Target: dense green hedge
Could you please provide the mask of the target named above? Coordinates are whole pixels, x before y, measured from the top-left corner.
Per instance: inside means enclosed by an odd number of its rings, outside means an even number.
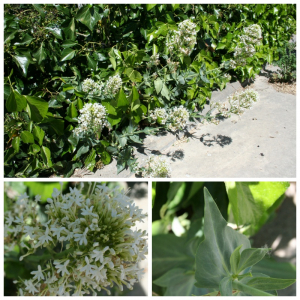
[[[183,105],[189,112],[191,117],[195,116],[195,108],[201,109],[214,88],[223,88],[230,79],[244,80],[255,76],[266,62],[270,62],[278,56],[276,50],[296,32],[296,6],[284,4],[215,5],[165,4],[144,4],[50,5],[6,4],[4,21],[5,121],[5,177],[18,177],[48,176],[55,173],[71,176],[75,168],[86,167],[91,170],[101,165],[110,163],[112,155],[117,158],[119,172],[126,167],[136,168],[136,162],[132,155],[134,145],[141,142],[140,133],[151,134],[159,130],[149,122],[149,112],[158,107],[168,108]],[[77,125],[80,111],[86,103],[100,103],[107,109],[109,126],[99,126],[100,130],[91,135],[76,135],[73,131]],[[242,30],[254,24],[260,25],[262,33],[261,42],[255,46],[255,53],[245,59],[246,64],[228,68],[225,62],[231,61],[241,41]],[[166,44],[180,23],[188,19],[195,25],[196,43],[191,52],[186,55],[178,52],[170,53]],[[108,82],[110,76],[120,75],[122,88],[116,93],[88,93],[82,84],[88,77],[97,82]],[[159,56],[159,65],[152,61]]]

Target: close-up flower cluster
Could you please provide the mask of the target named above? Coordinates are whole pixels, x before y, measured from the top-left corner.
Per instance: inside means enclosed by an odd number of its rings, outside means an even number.
[[[94,96],[100,96],[102,92],[104,84],[102,82],[98,83],[93,80],[89,78],[88,78],[84,80],[82,84],[82,89],[84,92]]]
[[[156,178],[167,178],[171,176],[171,169],[169,161],[167,157],[154,155],[150,154],[147,158],[143,166],[138,168],[137,169],[137,173],[141,174],[143,177]]]
[[[251,109],[253,103],[258,101],[259,100],[259,96],[258,92],[254,90],[249,88],[239,93],[238,92],[231,95],[227,98],[229,103],[230,103],[230,112],[233,113],[240,115],[247,109]]]
[[[110,126],[106,118],[107,116],[107,112],[104,106],[98,103],[88,103],[84,105],[84,106],[80,111],[80,116],[78,117],[78,121],[79,125],[74,129],[74,132],[77,136],[81,133],[85,134],[83,135],[88,135],[100,133],[105,126],[108,127]]]
[[[171,32],[171,36],[167,42],[166,45],[169,51],[171,52],[175,50],[177,50],[182,54],[186,55],[190,55],[192,52],[196,43],[196,34],[197,36],[196,25],[189,19],[186,20],[178,24],[178,29],[180,30],[174,30]]]
[[[166,125],[167,129],[174,132],[181,129],[185,128],[186,125],[190,117],[189,111],[184,107],[182,105],[180,106],[171,108],[171,109],[160,108],[156,108],[150,112],[149,116],[151,121],[153,121],[160,125]]]
[[[160,64],[159,55],[160,54],[155,54],[157,55],[152,55],[150,58],[149,62],[147,63],[147,67],[150,68],[153,66],[158,66]]]
[[[122,80],[119,74],[112,76],[107,80],[104,90],[105,95],[106,94],[110,94],[114,95],[121,89],[122,85]]]
[[[251,26],[244,28],[244,35],[239,36],[240,42],[238,46],[235,49],[234,55],[235,59],[237,65],[241,66],[245,66],[247,63],[247,58],[251,57],[255,54],[256,50],[255,47],[260,45],[261,43],[260,41],[262,37],[262,32],[260,26],[256,24],[251,25]]]
[[[19,261],[38,262],[37,270],[31,271],[32,277],[15,281],[18,286],[19,295],[34,296],[78,296],[94,294],[104,289],[110,295],[110,290],[115,284],[121,292],[124,286],[131,290],[136,282],[140,281],[143,271],[137,264],[146,258],[147,251],[147,232],[135,229],[136,222],[142,222],[147,215],[118,187],[111,188],[103,184],[90,184],[88,193],[84,193],[75,187],[70,189],[69,193],[64,193],[57,189],[53,189],[52,197],[47,199],[44,215],[41,214],[40,196],[36,196],[34,200],[25,193],[18,197],[17,201],[13,203],[5,214],[5,252],[11,251],[17,246],[27,253],[21,256]],[[48,252],[41,255],[44,248]]]

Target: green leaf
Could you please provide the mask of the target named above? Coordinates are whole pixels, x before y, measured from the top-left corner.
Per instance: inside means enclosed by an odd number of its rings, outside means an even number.
[[[33,154],[33,155],[37,154],[40,150],[40,147],[36,144],[31,144],[29,148],[29,154]]]
[[[232,296],[232,278],[230,277],[224,277],[221,281],[219,287],[220,292],[221,296]]]
[[[34,96],[30,96],[26,95],[25,97],[30,108],[31,120],[38,122],[42,121],[43,119],[46,115],[48,111],[48,102],[40,98]]]
[[[116,97],[117,103],[117,107],[119,108],[123,107],[127,108],[129,104],[125,94],[122,88],[117,94]]]
[[[164,83],[161,91],[161,95],[165,97],[169,100],[170,100],[169,90],[168,89],[166,85]]]
[[[42,42],[39,48],[33,55],[37,60],[37,63],[40,64],[41,64],[42,61],[47,58],[47,56],[46,52],[44,48],[44,43]]]
[[[76,16],[76,20],[80,21],[83,24],[88,27],[90,31],[93,31],[94,27],[98,21],[99,19],[98,13],[93,9],[88,6],[90,5],[85,5],[79,10]]]
[[[238,266],[240,261],[241,254],[240,256],[240,250],[242,246],[243,245],[241,245],[237,247],[231,255],[230,260],[231,270],[233,274],[237,274],[240,273],[236,270],[238,270]]]
[[[15,37],[15,34],[19,31],[16,29],[11,31],[6,31],[5,29],[4,36],[4,44],[11,40]]]
[[[29,64],[32,63],[32,59],[29,51],[25,52],[22,52],[24,53],[18,55],[14,55],[13,57],[16,61],[19,66],[22,70],[23,73],[25,77],[27,76]]]
[[[248,285],[238,281],[233,281],[233,289],[238,290],[246,294],[246,295],[259,296],[272,296],[272,294],[265,292],[249,286]]]
[[[74,160],[75,160],[81,156],[82,155],[88,152],[89,150],[89,146],[81,146],[78,150],[76,154],[73,159]]]
[[[153,9],[157,4],[146,4],[146,8],[148,12],[149,11]]]
[[[63,40],[62,31],[60,28],[56,27],[45,27],[45,29],[49,31],[57,38]]]
[[[10,94],[10,95],[7,101],[6,102],[6,107],[9,112],[20,111],[21,111],[25,108],[27,104],[26,99],[23,95],[21,95],[16,91],[13,90]]]
[[[212,197],[206,188],[204,188],[204,200],[205,204],[204,213],[204,231],[205,239],[199,246],[196,255],[196,270],[195,277],[197,281],[197,286],[205,288],[219,288],[219,284],[223,278],[231,275],[230,256],[238,246],[243,245],[241,248],[242,250],[250,248],[250,243],[247,237],[227,226],[227,222],[223,217]]]
[[[159,78],[158,78],[154,81],[154,85],[157,93],[158,95],[161,91],[163,86],[163,83],[161,79]]]
[[[69,48],[77,45],[79,44],[75,41],[71,40],[65,40],[64,42],[63,40],[62,47],[65,48]]]
[[[21,136],[22,141],[27,144],[32,143],[34,143],[34,138],[33,134],[28,131],[24,131],[26,130],[22,131]]]
[[[109,59],[112,65],[114,70],[116,70],[116,65],[117,67],[116,62],[116,61],[114,57],[110,57]]]
[[[251,234],[259,229],[262,224],[266,221],[269,215],[279,204],[283,200],[285,192],[289,185],[289,182],[225,182],[227,192],[231,206],[231,208],[235,221],[237,225],[247,224],[251,224],[252,228]]]
[[[184,238],[175,236],[176,235],[169,234],[165,235],[157,235],[152,237],[152,270],[153,278],[157,278],[173,268],[178,267],[193,268],[194,261],[193,257],[187,255],[186,247]],[[172,247],[169,246],[172,245]]]
[[[78,113],[75,105],[73,101],[69,106],[68,111],[68,116],[71,118],[76,118],[78,115]]]
[[[141,74],[137,71],[132,69],[133,68],[127,68],[125,71],[125,73],[129,78],[132,82],[142,82],[143,78]]]
[[[47,167],[51,167],[52,165],[51,157],[51,153],[50,149],[44,146],[42,146],[41,149],[41,155],[43,159],[43,160]]]
[[[261,260],[258,264],[254,265],[252,269],[253,272],[262,273],[266,274],[272,277],[278,278],[291,279],[296,278],[296,270],[295,266],[290,263],[279,262],[271,258],[266,258],[265,256],[265,258]]]
[[[76,52],[77,51],[70,48],[67,48],[63,50],[61,54],[61,60],[59,61],[65,61],[70,60],[75,56]]]
[[[15,151],[15,153],[18,153],[19,152],[20,144],[20,138],[21,137],[17,136],[13,138],[12,142],[12,146]]]
[[[101,161],[104,163],[102,164],[108,165],[111,161],[111,156],[107,151],[103,151],[101,154]]]
[[[35,9],[41,14],[41,15],[43,19],[45,17],[45,13],[43,8],[42,5],[38,4],[32,4]]]
[[[40,195],[41,197],[40,203],[46,203],[48,198],[52,198],[53,189],[56,188],[57,190],[61,190],[61,186],[60,183],[56,182],[27,182],[23,183],[29,188],[29,196],[33,197],[36,195]],[[67,182],[63,182],[63,190],[67,185],[68,184]]]
[[[87,56],[87,64],[90,69],[95,70],[96,70],[97,66],[97,62],[91,58],[91,57],[87,55],[86,58]]]
[[[250,248],[243,251],[242,251],[239,264],[237,273],[239,273],[247,268],[252,266],[254,265],[264,258],[264,257],[268,252],[271,249],[265,248]]]
[[[66,39],[73,40],[77,39],[76,38],[76,33],[75,20],[73,17],[68,24],[67,27],[66,27],[63,29]]]
[[[247,282],[247,285],[254,288],[264,291],[277,290],[284,289],[291,285],[295,282],[295,279],[286,279],[272,278],[260,277],[256,277]]]
[[[195,278],[193,273],[186,270],[182,268],[175,268],[170,270],[166,273],[157,279],[152,282],[159,286],[166,288],[166,293],[165,291],[164,296],[186,296],[197,295],[199,289],[194,286],[195,282]]]
[[[41,147],[41,145],[42,145],[45,134],[44,130],[39,127],[40,126],[35,126],[35,128],[33,130],[33,135],[35,139]]]

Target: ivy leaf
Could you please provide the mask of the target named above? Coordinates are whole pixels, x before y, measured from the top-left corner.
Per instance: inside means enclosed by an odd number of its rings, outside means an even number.
[[[61,61],[71,60],[75,55],[76,54],[76,50],[74,50],[70,48],[67,48],[63,50],[61,54]]]
[[[42,42],[39,48],[33,55],[37,60],[37,63],[40,65],[43,60],[47,58],[47,56],[46,52],[44,48],[44,43]]]
[[[25,52],[24,52],[18,55],[14,55],[13,57],[16,61],[19,66],[22,70],[25,77],[27,76],[29,64],[33,62],[29,51]]]
[[[13,90],[10,94],[8,99],[6,103],[6,107],[9,112],[21,111],[25,108],[27,104],[26,99],[23,95],[20,95],[17,91]]]
[[[63,40],[62,31],[60,28],[55,27],[51,28],[53,27],[45,27],[45,29],[49,31],[57,38]]]
[[[243,245],[241,248],[242,250],[250,248],[250,243],[247,237],[227,226],[226,220],[224,219],[212,197],[206,188],[204,188],[204,200],[205,204],[204,213],[204,231],[205,239],[199,246],[196,255],[196,268],[195,277],[197,281],[197,286],[205,288],[219,288],[219,284],[223,278],[231,275],[230,256],[238,246]]]
[[[18,31],[16,28],[15,30],[9,31],[5,31],[4,36],[4,44],[11,40],[15,37],[15,35]]]
[[[66,40],[62,43],[62,47],[64,48],[68,48],[78,45],[78,43],[74,41],[70,40]]]
[[[42,121],[43,119],[44,118],[45,118],[48,111],[48,102],[40,98],[34,96],[30,96],[26,95],[25,97],[30,108],[31,121],[32,120],[38,122]]]
[[[69,20],[68,26],[63,29],[66,39],[73,40],[77,39],[76,38],[76,34],[75,19],[73,18]]]
[[[41,14],[42,18],[46,17],[45,16],[44,10],[42,6],[39,4],[32,4],[35,9]]]
[[[76,16],[76,20],[80,21],[83,24],[88,27],[90,31],[93,31],[94,27],[99,19],[99,16],[97,12],[93,9],[88,6],[90,5],[85,5],[79,10]]]
[[[96,70],[97,64],[97,62],[89,56],[87,54],[86,58],[87,56],[87,64],[90,69],[95,70]]]

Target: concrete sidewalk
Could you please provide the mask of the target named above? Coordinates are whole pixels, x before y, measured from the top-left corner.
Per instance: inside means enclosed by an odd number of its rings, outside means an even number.
[[[135,153],[140,163],[151,153],[169,155],[172,170],[171,177],[178,178],[294,178],[296,174],[296,95],[278,93],[268,82],[268,78],[263,76],[257,76],[252,86],[259,94],[260,100],[253,104],[253,108],[247,111],[241,116],[233,115],[229,118],[222,121],[217,125],[211,123],[204,125],[200,123],[190,126],[184,137],[176,141],[176,136],[170,133],[164,133],[158,136],[148,136],[145,140],[144,147]],[[92,175],[85,175],[85,177],[117,178],[136,177],[127,170],[117,174],[116,169],[116,160],[109,165]],[[213,92],[211,102],[223,102],[230,95],[240,88],[240,84],[237,82],[229,85],[222,91]]]

